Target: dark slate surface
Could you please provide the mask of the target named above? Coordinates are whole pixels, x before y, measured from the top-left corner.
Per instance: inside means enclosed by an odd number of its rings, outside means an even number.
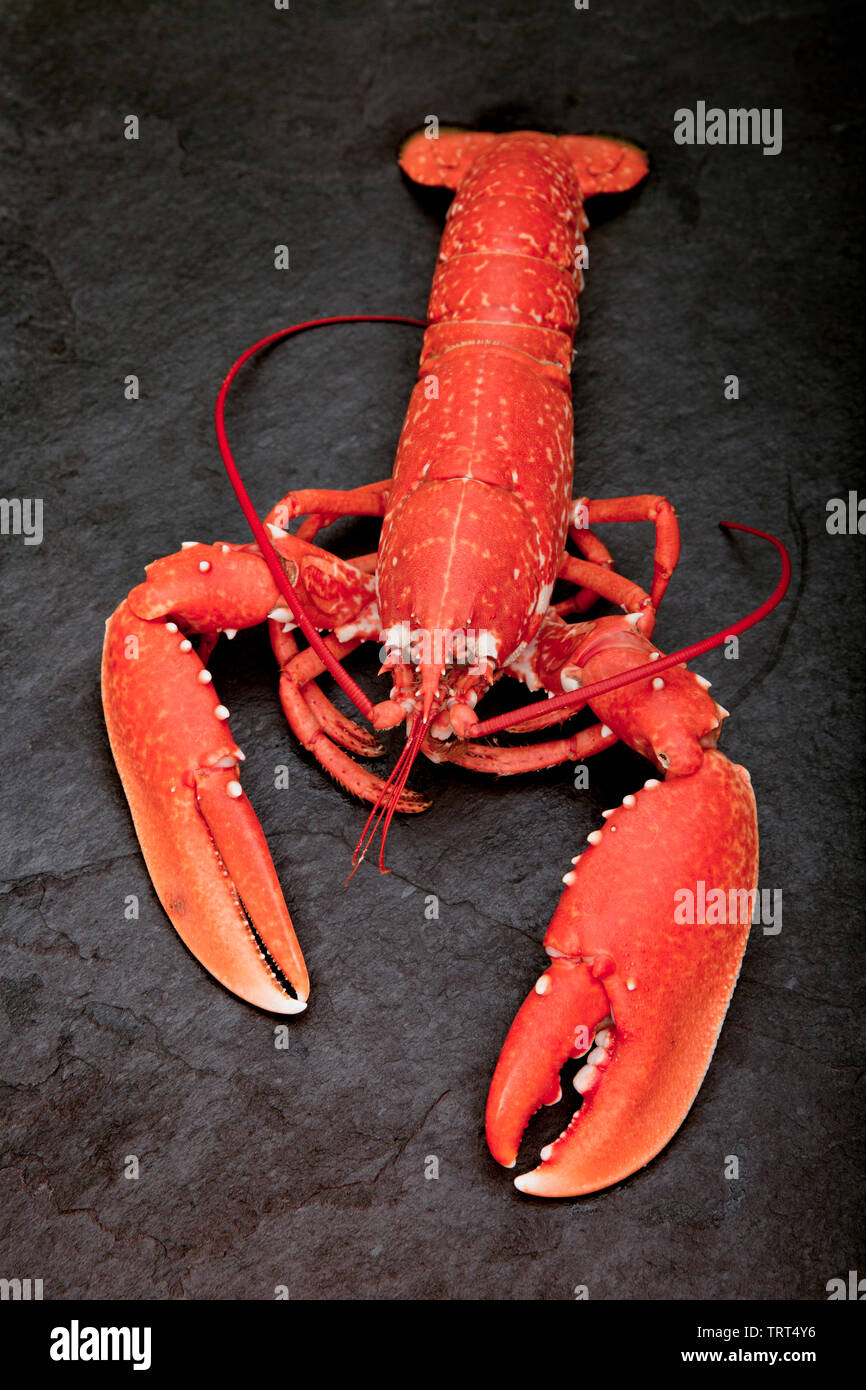
[[[45,499],[44,543],[3,536],[3,1024],[2,1276],[42,1277],[47,1296],[264,1299],[283,1283],[293,1297],[566,1298],[582,1283],[593,1298],[823,1298],[827,1279],[864,1266],[858,1124],[862,795],[861,708],[863,537],[826,534],[825,502],[863,484],[858,423],[858,284],[856,52],[840,5],[596,0],[582,13],[565,0],[346,4],[196,3],[26,0],[4,7],[3,495]],[[223,372],[243,346],[285,322],[337,312],[424,313],[445,204],[411,190],[394,165],[398,140],[430,113],[461,124],[620,131],[647,145],[654,161],[650,183],[594,230],[576,373],[578,486],[599,496],[658,489],[677,502],[686,548],[656,633],[663,647],[693,640],[750,609],[775,583],[776,557],[757,542],[725,540],[714,524],[722,515],[780,532],[795,554],[795,584],[783,610],[743,641],[738,663],[717,652],[699,663],[732,713],[724,746],[752,769],[762,825],[761,885],[784,891],[782,934],[754,935],[715,1061],[686,1125],[650,1169],[593,1198],[546,1204],[521,1198],[485,1152],[481,1125],[487,1082],[509,1019],[544,962],[540,941],[568,862],[606,807],[648,775],[640,759],[609,753],[594,766],[590,792],[574,793],[570,769],[496,785],[425,766],[414,779],[436,795],[428,816],[394,826],[388,878],[368,868],[342,887],[363,814],[295,745],[282,724],[267,647],[257,634],[239,638],[213,664],[248,760],[244,776],[269,837],[314,978],[312,1005],[277,1051],[273,1019],[231,998],[185,952],[150,889],[101,721],[97,669],[104,618],[150,560],[189,539],[246,538],[214,445],[211,407]],[[270,355],[240,383],[231,406],[231,437],[261,509],[292,484],[348,485],[388,474],[419,344],[413,329],[359,327],[314,335]],[[696,103],[784,108],[784,151],[675,146],[672,113]],[[646,579],[651,536],[638,527],[611,537],[622,570]],[[523,1168],[562,1121],[548,1111],[522,1152]],[[273,270],[277,242],[291,246],[291,272]],[[141,401],[123,401],[126,374],[141,376]],[[723,400],[725,374],[739,374],[741,400]],[[274,790],[273,767],[290,766],[290,791]],[[424,919],[427,893],[441,897],[439,922]],[[138,143],[121,135],[129,113],[142,122]],[[140,897],[140,921],[123,920],[128,894]],[[740,1157],[739,1181],[722,1176],[728,1154]],[[141,1160],[138,1181],[123,1177],[127,1154]]]

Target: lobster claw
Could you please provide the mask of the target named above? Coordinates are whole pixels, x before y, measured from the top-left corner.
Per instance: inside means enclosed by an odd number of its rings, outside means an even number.
[[[617,1183],[648,1163],[674,1135],[690,1109],[711,1059],[744,955],[757,880],[758,843],[755,804],[747,772],[712,749],[692,775],[651,781],[608,816],[604,829],[593,833],[554,914],[544,943],[553,961],[522,1006],[506,1040],[492,1081],[487,1110],[488,1147],[500,1163],[513,1167],[523,1129],[538,1106],[558,1099],[557,1074],[565,1058],[590,1051],[574,1082],[584,1099],[564,1133],[543,1151],[541,1166],[514,1181],[522,1192],[549,1197],[577,1196]]]
[[[191,952],[225,987],[260,1008],[287,1014],[303,1011],[309,992],[309,979],[261,826],[238,781],[238,759],[243,756],[231,737],[225,711],[196,652],[175,623],[140,617],[125,600],[107,622],[103,661],[103,700],[111,745],[150,875],[166,913]]]

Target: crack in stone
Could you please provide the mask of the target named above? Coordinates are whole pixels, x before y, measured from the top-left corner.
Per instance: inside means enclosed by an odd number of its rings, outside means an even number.
[[[345,1183],[329,1185],[315,1191],[291,1209],[296,1213],[327,1193],[362,1188],[373,1187],[387,1170],[395,1165],[413,1140],[423,1131],[430,1116],[443,1099],[450,1093],[450,1086],[434,1100],[410,1134],[386,1160],[371,1179],[360,1179]]]

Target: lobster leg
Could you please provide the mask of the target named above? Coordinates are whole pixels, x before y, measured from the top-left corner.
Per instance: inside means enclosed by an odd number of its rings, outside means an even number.
[[[285,631],[285,625],[270,621],[271,644],[282,674],[300,690],[311,713],[326,736],[345,750],[363,757],[379,757],[386,751],[372,733],[342,714],[319,688],[313,675],[308,674],[309,660],[301,660],[301,654],[291,631]],[[361,644],[360,637],[349,643],[337,644],[329,643],[340,661]],[[315,658],[318,671],[324,670],[323,664],[308,647],[307,652]]]
[[[606,569],[613,570],[613,560],[606,546],[586,525],[580,528],[570,527],[569,534],[580,551],[583,558]],[[591,608],[600,596],[592,587],[582,586],[577,592],[553,605],[553,609],[563,617],[571,613],[582,613]]]
[[[292,657],[282,668],[280,682],[280,698],[287,721],[298,739],[336,781],[347,791],[365,801],[376,804],[385,786],[384,780],[358,765],[328,734],[322,721],[308,702],[306,692],[308,684],[325,669],[315,653],[308,649]],[[429,801],[418,793],[404,789],[398,800],[396,810],[416,814],[429,808]],[[349,653],[363,640],[378,635],[378,626],[362,630],[347,643],[328,642],[340,660]],[[359,734],[366,733],[349,721],[344,721]],[[372,756],[365,749],[362,756]]]
[[[471,771],[490,773],[500,776],[522,774],[550,768],[569,761],[581,761],[611,747],[618,742],[616,735],[599,723],[567,737],[534,744],[515,745],[506,747],[458,743],[433,759],[446,760]],[[430,748],[425,749],[431,757]]]
[[[654,574],[651,595],[653,607],[657,610],[678,561],[680,552],[680,535],[675,511],[669,500],[661,495],[637,495],[603,500],[593,500],[585,497],[573,499],[569,534],[581,548],[586,558],[594,560],[598,557],[581,547],[581,536],[590,525],[614,522],[652,522],[655,528]],[[599,557],[604,564],[611,560],[609,554],[605,551],[605,555]],[[594,536],[593,542],[597,547],[602,545]]]
[[[310,489],[293,491],[287,494],[272,509],[266,519],[266,524],[278,531],[287,531],[290,519],[301,516],[306,518],[297,534],[301,539],[313,540],[316,534],[341,516],[384,516],[391,483],[391,478],[350,490]]]
[[[558,571],[559,577],[580,586],[591,588],[597,595],[617,604],[629,613],[641,614],[641,631],[651,632],[655,619],[655,614],[650,597],[639,585],[619,574],[611,568],[569,555],[565,555]]]

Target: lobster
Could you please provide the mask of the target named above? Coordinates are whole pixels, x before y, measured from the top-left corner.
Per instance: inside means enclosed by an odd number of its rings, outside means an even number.
[[[285,716],[300,742],[345,789],[373,805],[354,864],[396,811],[416,813],[428,804],[406,785],[416,755],[500,776],[578,762],[623,740],[661,773],[611,811],[564,875],[565,888],[544,940],[549,962],[514,1019],[494,1073],[485,1117],[489,1149],[500,1164],[514,1168],[523,1132],[535,1110],[561,1099],[560,1073],[568,1058],[584,1059],[573,1080],[582,1100],[565,1132],[542,1152],[541,1166],[514,1180],[523,1193],[552,1197],[580,1195],[616,1183],[649,1162],[679,1129],[707,1070],[746,949],[749,919],[696,925],[678,920],[677,894],[708,884],[725,895],[753,895],[757,884],[758,824],[749,774],[716,749],[725,712],[684,661],[765,616],[785,592],[787,573],[762,609],[703,642],[665,657],[651,641],[656,614],[680,554],[678,519],[660,494],[599,500],[573,494],[572,346],[583,274],[586,197],[633,189],[647,174],[646,156],[635,145],[607,137],[449,131],[411,136],[399,156],[411,180],[454,190],[434,278],[419,369],[390,479],[345,490],[292,490],[260,523],[238,476],[223,424],[226,393],[239,368],[259,348],[313,324],[279,331],[247,351],[232,368],[217,399],[218,444],[256,539],[249,544],[191,542],[153,564],[107,622],[101,684],[110,742],[148,868],[165,912],[192,953],[228,990],[264,1009],[291,1015],[307,1007],[309,977],[261,827],[240,783],[238,749],[206,664],[219,636],[268,621]],[[617,572],[595,526],[643,521],[655,526],[654,571],[649,592]],[[320,530],[344,515],[382,518],[379,551],[347,562],[315,543]],[[365,641],[379,641],[392,685],[389,697],[373,705],[341,663]],[[570,735],[506,746],[482,741],[500,729],[542,731],[588,704],[597,722]],[[476,705],[503,675],[548,698],[483,721]],[[384,781],[358,762],[384,752],[375,734],[406,722],[406,743],[391,776]],[[340,712],[316,682],[329,671],[373,727],[372,732]],[[586,617],[599,597],[622,610],[617,616]],[[553,603],[557,580],[574,589]]]

